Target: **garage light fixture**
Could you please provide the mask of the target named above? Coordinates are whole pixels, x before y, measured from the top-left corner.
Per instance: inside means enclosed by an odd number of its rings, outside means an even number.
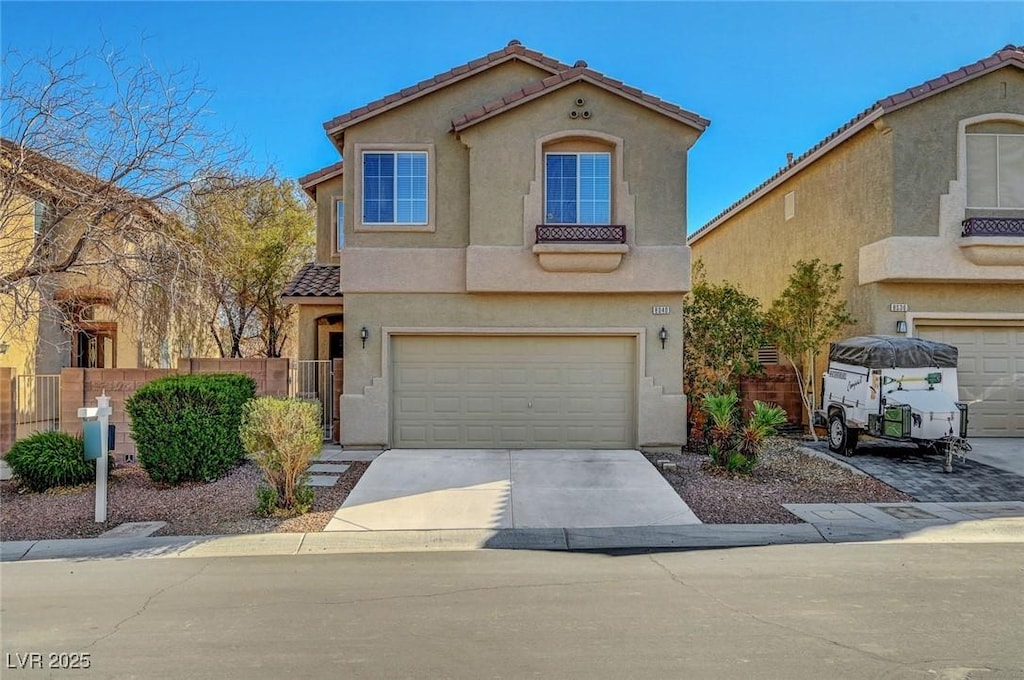
[[[898,320],[896,323],[896,329],[897,333],[907,333],[908,329],[907,321],[903,320]]]
[[[659,339],[661,340],[662,348],[663,349],[665,348],[665,344],[668,336],[667,328],[663,326],[660,330],[658,334]]]
[[[362,348],[365,349],[366,342],[369,336],[369,331],[366,326],[363,326],[360,331],[360,338],[362,342]]]

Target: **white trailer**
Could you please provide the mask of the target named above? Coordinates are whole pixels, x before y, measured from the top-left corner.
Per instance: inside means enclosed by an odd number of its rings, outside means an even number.
[[[826,426],[830,451],[853,455],[861,434],[887,440],[916,443],[923,448],[931,448],[945,454],[945,471],[951,471],[953,455],[963,456],[971,447],[966,441],[967,404],[958,401],[957,367],[957,349],[951,345],[915,338],[880,336],[859,336],[830,345],[828,371],[823,375],[822,410],[815,413],[815,424]]]

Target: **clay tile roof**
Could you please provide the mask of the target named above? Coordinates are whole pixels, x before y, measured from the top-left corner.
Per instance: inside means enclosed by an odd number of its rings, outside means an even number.
[[[317,185],[344,172],[344,162],[340,161],[298,178],[298,182],[301,188],[314,199],[316,193],[315,189]]]
[[[118,208],[156,223],[165,224],[168,218],[155,202],[117,185],[9,139],[0,137],[1,178],[5,180],[11,179],[29,186],[32,193],[48,195],[71,210],[76,205],[80,207],[89,203],[92,197],[109,196],[117,198]]]
[[[717,215],[687,239],[691,243],[724,221],[734,213],[774,186],[803,169],[817,152],[831,143],[840,141],[839,137],[855,133],[882,115],[898,110],[973,78],[1007,66],[1024,68],[1024,46],[1007,45],[990,56],[879,100],[812,147]]]
[[[534,50],[526,48],[517,40],[512,40],[503,49],[495,51],[406,88],[329,120],[322,125],[330,135],[341,131],[345,128],[371,116],[401,105],[407,102],[498,64],[514,59],[523,60],[554,74],[572,67]]]
[[[612,92],[700,130],[706,128],[711,122],[694,113],[604,75],[583,65],[559,72],[506,95],[462,115],[452,121],[452,130],[457,132],[502,113],[509,109],[544,95],[574,82],[585,81]]]
[[[340,282],[340,266],[311,263],[307,263],[284,289],[281,297],[341,297]]]

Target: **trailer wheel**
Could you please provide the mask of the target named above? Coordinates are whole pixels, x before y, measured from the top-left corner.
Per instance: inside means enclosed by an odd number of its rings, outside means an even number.
[[[853,449],[856,445],[856,434],[848,428],[842,415],[839,411],[835,411],[829,414],[828,421],[828,446],[831,451],[845,455],[850,455]]]

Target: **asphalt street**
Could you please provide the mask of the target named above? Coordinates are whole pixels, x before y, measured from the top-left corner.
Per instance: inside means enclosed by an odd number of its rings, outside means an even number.
[[[475,678],[774,678],[787,679],[896,678],[1000,680],[1024,676],[1024,544],[874,544],[778,546],[638,554],[496,551],[287,556],[224,558],[49,561],[6,563],[0,567],[3,678]]]

